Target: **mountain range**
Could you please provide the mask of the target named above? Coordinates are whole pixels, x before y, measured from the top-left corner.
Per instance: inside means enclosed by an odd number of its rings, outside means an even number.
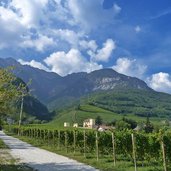
[[[67,119],[70,115],[66,114],[69,112],[72,116],[77,110],[77,118],[81,122],[88,117],[95,117],[99,112],[97,111],[107,111],[110,115],[108,119],[118,115],[122,116],[145,117],[147,116],[171,119],[171,95],[164,93],[157,92],[152,89],[143,81],[137,78],[124,75],[117,72],[112,69],[103,69],[94,71],[90,73],[83,72],[70,74],[63,77],[55,73],[51,72],[47,72],[43,70],[26,65],[22,65],[13,58],[7,58],[5,59],[0,59],[0,67],[5,68],[3,67],[14,66],[13,72],[16,76],[20,78],[26,83],[31,79],[31,83],[29,87],[33,96],[30,100],[25,102],[26,109],[34,115],[38,118],[46,118],[50,119],[56,113],[48,113],[46,106],[52,111],[56,111],[57,116],[59,122]],[[88,105],[88,108],[86,110],[81,106]],[[60,111],[65,111],[63,116],[60,113]],[[103,112],[99,114],[103,117]],[[89,108],[96,109],[92,111]],[[31,104],[30,106],[26,104]]]
[[[34,68],[28,65],[22,65],[13,58],[8,58],[4,59],[0,59],[0,67],[14,66],[14,74],[25,82],[29,82],[31,80],[30,90],[32,90],[31,93],[39,100],[46,105],[51,109],[54,109],[71,103],[75,100],[79,99],[79,98],[91,93],[111,90],[132,89],[142,90],[153,91],[152,89],[148,87],[146,83],[140,79],[120,74],[112,69],[103,69],[95,71],[88,73],[85,72],[69,74],[69,75],[62,77],[56,73],[43,71],[37,68]]]

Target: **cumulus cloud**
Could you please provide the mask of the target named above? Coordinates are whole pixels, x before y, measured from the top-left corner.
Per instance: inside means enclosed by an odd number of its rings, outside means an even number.
[[[43,13],[43,7],[44,9],[48,2],[48,0],[36,0],[32,1],[28,0],[12,0],[9,4],[10,9],[13,11],[13,9],[18,12],[14,13],[17,15],[21,23],[27,27],[37,26],[41,18],[45,17]]]
[[[27,65],[31,66],[35,68],[41,69],[46,71],[50,71],[46,66],[41,63],[34,60],[28,61],[30,62],[26,61],[25,61],[21,59],[19,59],[18,62],[23,65]]]
[[[96,28],[97,28],[102,25],[105,25],[111,23],[111,22],[116,15],[120,13],[121,9],[122,8],[118,6],[120,5],[114,4],[113,9],[114,10],[107,10],[103,9],[102,4],[102,2],[98,0],[92,0],[94,1],[86,0],[82,1],[78,0],[69,0],[67,4],[67,7],[70,12],[71,12],[72,16],[73,17],[69,19],[71,20],[68,20],[71,24],[76,25],[80,24],[81,25],[83,29],[90,30]]]
[[[55,45],[55,41],[54,43],[53,39],[43,35],[38,35],[40,36],[36,39],[32,39],[30,38],[28,39],[23,41],[20,45],[21,47],[30,48],[34,48],[38,51],[40,52],[44,51],[45,48],[49,46],[53,46]]]
[[[107,62],[111,56],[111,55],[113,51],[116,47],[116,46],[115,42],[111,39],[107,39],[105,43],[104,43],[102,48],[101,49],[97,49],[97,50],[98,51],[94,52],[91,50],[88,51],[88,53],[92,58],[92,60],[97,61]]]
[[[82,57],[81,52],[76,49],[72,49],[67,53],[66,53],[63,51],[56,52],[52,54],[43,61],[51,68],[51,71],[58,73],[58,74],[63,76],[71,73],[84,71],[85,72],[90,72],[94,70],[101,69],[102,67],[102,65],[98,65],[98,64],[94,62],[90,62],[86,60],[86,59]]]
[[[25,47],[24,45],[22,46],[21,45],[24,41],[24,44],[30,45],[30,47],[34,47],[33,44],[35,45],[39,44],[38,48],[36,49],[40,50],[42,49],[40,41],[48,42],[47,38],[45,41],[45,36],[42,36],[39,41],[39,42],[35,41],[31,46],[31,43],[32,37],[29,37],[30,31],[33,27],[37,29],[37,32],[41,31],[40,30],[40,22],[43,18],[44,21],[46,17],[43,14],[43,9],[46,8],[46,3],[47,5],[48,0],[32,0],[34,1],[26,0],[21,1],[19,0],[13,0],[5,2],[5,5],[1,5],[0,8],[0,26],[1,24],[0,31],[1,35],[0,40],[4,44],[0,43],[1,50],[2,48],[15,47],[13,48],[20,47]],[[26,36],[30,38],[30,40],[25,40]]]
[[[87,40],[81,40],[79,43],[80,47],[84,49],[88,49],[94,52],[97,50],[98,46],[95,40],[85,41]]]
[[[58,37],[62,40],[67,42],[74,47],[77,47],[78,46],[79,38],[84,36],[79,33],[76,33],[75,31],[67,29],[55,29],[57,30],[52,30],[54,35]]]
[[[18,45],[18,42],[22,41],[21,35],[25,33],[26,30],[20,22],[16,14],[11,10],[4,8],[6,7],[0,6],[0,35],[1,33],[0,40],[0,47],[1,49],[6,48],[13,45]]]
[[[51,46],[53,37],[53,42],[60,42],[60,46],[56,46],[56,50],[65,50],[71,48],[81,48],[81,50],[89,50],[93,52],[97,51],[97,43],[93,40],[89,39],[89,31],[100,26],[105,26],[111,23],[116,15],[121,12],[121,8],[117,3],[113,4],[113,8],[107,10],[103,9],[102,2],[98,0],[91,1],[70,0],[65,1],[61,0],[20,0],[11,0],[0,3],[0,31],[1,35],[0,40],[0,49],[8,48],[12,47],[15,49],[20,47],[22,52],[22,48],[34,48],[41,53],[47,46]],[[105,58],[105,52],[99,51],[97,56],[101,61],[100,57]],[[37,38],[37,34],[42,36]]]
[[[138,63],[136,59],[130,59],[125,57],[123,58],[118,58],[116,62],[116,66],[115,64],[112,68],[118,72],[123,74],[135,77],[142,78],[143,78],[143,76],[147,68],[147,66],[145,65],[141,65],[143,64]]]
[[[165,92],[170,93],[171,93],[171,77],[168,73],[160,72],[158,73],[156,73],[151,76],[152,77],[147,78],[147,82],[150,87],[157,91]]]

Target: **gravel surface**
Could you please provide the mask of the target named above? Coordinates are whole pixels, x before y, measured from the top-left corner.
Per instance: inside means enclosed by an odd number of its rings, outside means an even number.
[[[93,167],[80,163],[74,160],[68,158],[51,152],[38,148],[34,147],[29,144],[22,141],[18,139],[7,135],[1,131],[0,132],[0,137],[4,142],[11,150],[10,152],[12,156],[16,159],[19,159],[20,163],[23,163],[31,167],[36,170],[41,171],[98,171],[98,170],[93,168]]]

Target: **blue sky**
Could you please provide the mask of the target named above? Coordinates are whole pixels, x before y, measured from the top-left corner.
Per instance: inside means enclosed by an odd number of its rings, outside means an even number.
[[[18,60],[21,64],[25,64],[42,69],[55,72],[63,76],[75,72],[83,71],[88,72],[103,68],[112,68],[121,73],[132,76],[145,80],[149,86],[156,90],[171,93],[171,24],[170,20],[171,16],[171,0],[162,1],[158,0],[130,0],[127,2],[124,0],[21,0],[0,0],[0,58],[12,57]]]

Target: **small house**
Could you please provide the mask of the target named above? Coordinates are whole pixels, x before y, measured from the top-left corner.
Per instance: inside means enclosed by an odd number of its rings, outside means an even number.
[[[64,122],[64,127],[70,127],[70,123],[66,122]]]
[[[142,129],[138,124],[137,127],[132,130],[136,131],[141,131]]]
[[[94,128],[95,126],[95,119],[86,119],[83,123],[83,127],[88,128]]]
[[[73,126],[73,127],[77,128],[78,127],[78,123],[74,123]]]
[[[116,128],[114,127],[103,125],[99,125],[101,126],[97,127],[97,130],[101,132],[114,129]]]

